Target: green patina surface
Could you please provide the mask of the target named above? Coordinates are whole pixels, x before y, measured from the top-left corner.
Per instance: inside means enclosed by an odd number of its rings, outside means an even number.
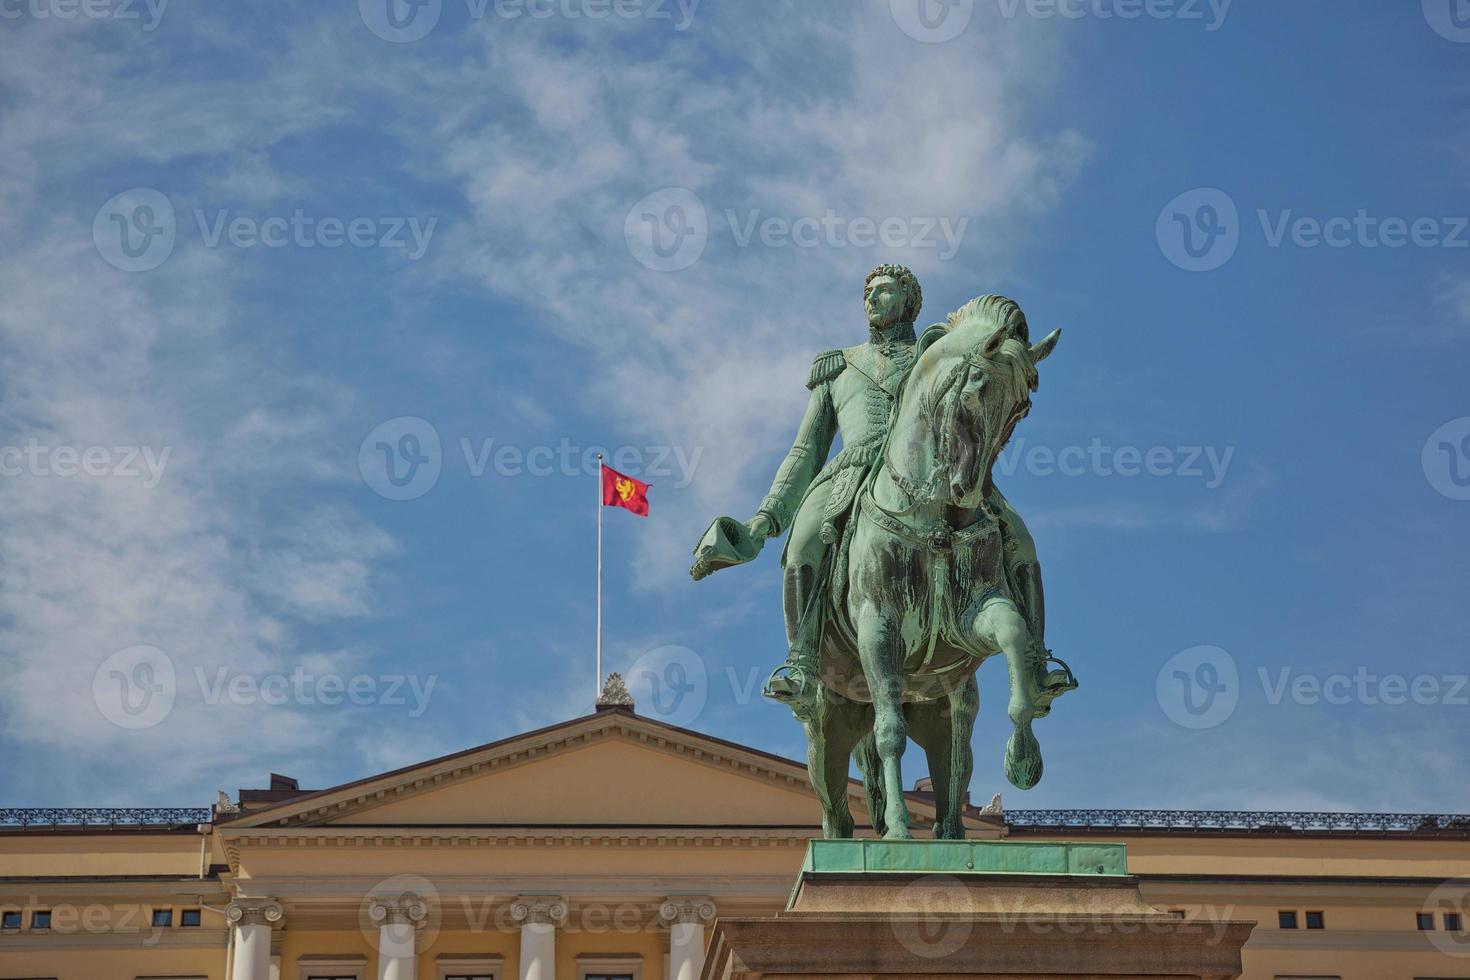
[[[1026,875],[1064,875],[1100,877],[1127,876],[1125,844],[1013,841],[834,839],[811,840],[802,867],[803,873],[862,874],[924,873],[959,875],[1000,874]]]
[[[848,777],[854,761],[863,774],[869,820],[877,833],[889,840],[912,839],[901,760],[909,738],[924,749],[932,782],[935,838],[965,838],[965,798],[975,774],[971,740],[980,700],[974,672],[987,657],[1003,656],[1011,689],[1003,708],[1013,728],[1001,760],[1007,780],[1025,791],[1041,780],[1044,760],[1032,723],[1050,713],[1054,700],[1078,687],[1073,671],[1046,647],[1041,566],[1033,537],[993,480],[994,463],[1031,407],[1041,364],[1057,346],[1059,330],[1034,343],[1021,306],[1001,295],[982,294],[918,335],[923,293],[912,270],[890,263],[876,267],[863,283],[868,342],[818,354],[807,375],[808,407],[766,497],[749,521],[719,516],[695,546],[694,580],[756,559],[766,541],[789,534],[782,556],[787,658],[768,678],[763,694],[787,704],[807,731],[809,778],[821,804],[825,838],[853,837]],[[831,456],[838,435],[844,448]]]

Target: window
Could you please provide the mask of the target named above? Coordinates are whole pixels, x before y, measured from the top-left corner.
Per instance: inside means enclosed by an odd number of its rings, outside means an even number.
[[[151,925],[156,928],[164,928],[171,927],[173,923],[173,918],[172,909],[153,909]]]
[[[363,980],[366,969],[366,957],[306,954],[298,958],[299,980]]]
[[[0,916],[0,929],[9,930],[17,930],[21,928],[22,922],[22,913],[19,911],[4,911]]]
[[[50,910],[37,910],[32,912],[31,925],[31,929],[50,929],[51,925],[52,914]]]
[[[1324,913],[1321,911],[1307,911],[1305,914],[1305,924],[1307,929],[1312,930],[1319,930],[1324,928]]]
[[[1445,931],[1450,932],[1457,932],[1462,931],[1463,927],[1461,914],[1447,912],[1443,914],[1443,926]]]
[[[1419,931],[1433,931],[1435,927],[1434,917],[1432,913],[1416,913],[1416,923]]]
[[[199,927],[201,924],[201,909],[183,909],[180,914],[181,918],[180,927]]]
[[[577,980],[643,980],[641,956],[610,952],[598,954],[579,954],[577,958]]]
[[[1278,926],[1282,929],[1298,929],[1297,913],[1294,911],[1278,911]]]
[[[437,971],[435,980],[498,980],[503,959],[499,954],[450,953],[439,955],[436,961]]]

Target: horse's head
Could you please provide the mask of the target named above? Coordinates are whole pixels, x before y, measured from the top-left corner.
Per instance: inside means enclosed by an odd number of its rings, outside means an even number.
[[[904,394],[918,398],[910,429],[922,431],[922,451],[931,457],[927,470],[933,474],[927,489],[933,501],[969,509],[979,508],[989,490],[991,466],[1017,424],[1030,410],[1030,395],[1038,386],[1037,364],[1051,353],[1059,339],[1060,329],[1031,347],[1025,315],[1014,301],[999,295],[984,295],[949,315],[947,332],[922,353]],[[920,450],[920,445],[911,443],[909,453]]]

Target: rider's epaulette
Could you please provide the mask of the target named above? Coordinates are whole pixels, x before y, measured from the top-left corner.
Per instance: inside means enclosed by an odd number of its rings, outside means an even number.
[[[838,376],[846,366],[846,361],[842,348],[823,352],[815,358],[806,385],[807,389],[812,389],[823,383],[830,381]]]

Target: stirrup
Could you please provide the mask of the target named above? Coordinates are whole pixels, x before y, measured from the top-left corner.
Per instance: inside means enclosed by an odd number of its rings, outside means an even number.
[[[808,701],[815,692],[815,681],[805,666],[797,662],[788,660],[777,666],[767,678],[762,693],[764,697],[787,703]]]
[[[1069,665],[1047,651],[1045,658],[1039,660],[1038,668],[1045,668],[1048,664],[1055,663],[1060,667],[1049,671],[1039,680],[1039,693],[1034,703],[1037,717],[1043,717],[1050,713],[1052,701],[1064,694],[1076,689],[1079,685]]]

